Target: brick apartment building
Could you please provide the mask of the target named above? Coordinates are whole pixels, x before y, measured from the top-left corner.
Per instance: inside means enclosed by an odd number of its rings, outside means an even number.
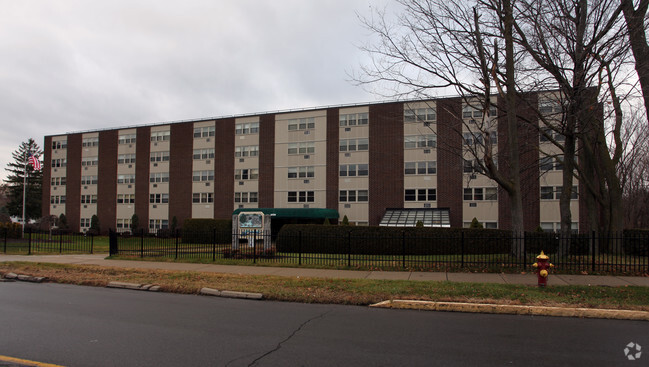
[[[186,218],[230,218],[234,209],[242,208],[334,208],[356,225],[378,225],[388,209],[405,209],[404,214],[418,208],[421,216],[443,209],[452,227],[467,226],[475,217],[487,228],[510,228],[511,220],[507,195],[492,181],[479,172],[470,151],[475,144],[484,142],[481,134],[476,134],[472,126],[491,126],[489,142],[500,165],[507,164],[506,147],[507,135],[503,117],[493,108],[484,116],[482,110],[457,97],[430,100],[353,105],[177,122],[46,136],[44,146],[43,203],[43,215],[65,215],[72,230],[84,231],[90,227],[90,218],[97,214],[102,229],[128,230],[133,213],[137,214],[141,225],[153,231],[168,227],[175,216],[180,226]],[[546,230],[559,229],[560,161],[545,156],[555,150],[533,124],[522,123],[520,129],[522,180],[526,230],[535,230],[539,225]],[[575,195],[572,205],[573,228],[582,227],[583,209]],[[554,108],[551,101],[535,95],[538,111],[551,113]],[[537,121],[530,112],[522,111],[530,121]],[[414,225],[403,220],[397,224]],[[503,103],[494,96],[493,103]]]

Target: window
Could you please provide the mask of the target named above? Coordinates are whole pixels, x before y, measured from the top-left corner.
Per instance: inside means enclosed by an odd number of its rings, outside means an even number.
[[[66,159],[53,159],[52,162],[52,168],[66,167]]]
[[[540,199],[545,200],[560,200],[562,192],[562,186],[542,186],[541,188]],[[578,191],[578,186],[573,186],[571,192],[571,200],[576,200],[579,198]]]
[[[81,185],[96,185],[98,182],[98,176],[82,176],[81,179]]]
[[[435,109],[431,108],[421,108],[417,109],[404,109],[404,122],[409,123],[418,122],[430,122],[436,120],[436,114]]]
[[[539,161],[539,166],[541,171],[547,171],[552,170],[554,166],[553,163],[553,158],[551,157],[542,157]]]
[[[90,226],[90,218],[81,218],[80,221],[80,227],[83,228],[89,228]]]
[[[300,192],[293,191],[289,191],[288,194],[288,202],[314,202],[314,191],[298,191]]]
[[[170,152],[168,151],[161,151],[159,152],[151,152],[150,155],[150,161],[153,162],[166,162],[170,160]]]
[[[67,140],[61,140],[57,141],[52,141],[52,148],[53,150],[62,149],[66,149],[67,147]]]
[[[254,180],[258,179],[259,171],[258,169],[238,169],[236,170],[235,171],[235,180]]]
[[[119,156],[118,154],[118,159],[117,163],[120,164],[131,164],[136,162],[136,155],[134,154],[120,154]]]
[[[66,202],[66,196],[51,196],[50,199],[50,203],[53,204],[65,204]]]
[[[125,230],[126,230],[130,229],[131,223],[131,219],[117,219],[116,223],[116,227],[118,232],[122,232]]]
[[[339,147],[340,147],[340,152],[363,151],[367,151],[369,148],[369,139],[365,138],[358,139],[341,139]]]
[[[358,164],[358,172],[357,170],[358,176],[368,176],[369,172],[368,168],[368,164]]]
[[[356,114],[340,114],[339,119],[340,125],[341,127],[361,125],[368,125],[368,113],[358,113]]]
[[[162,194],[150,194],[150,203],[153,204],[165,204],[169,202],[169,194],[164,193]]]
[[[212,170],[207,170],[203,171],[193,171],[193,174],[192,179],[194,182],[209,181],[213,181],[214,179],[214,171]]]
[[[260,146],[257,145],[253,146],[239,146],[235,147],[235,157],[249,157],[258,156],[259,151],[259,147]]]
[[[234,195],[234,199],[235,203],[254,203],[258,202],[258,193],[256,192],[235,192]]]
[[[96,157],[88,157],[82,158],[81,165],[85,167],[88,166],[94,166],[98,165],[98,157],[94,156]]]
[[[135,201],[135,195],[133,194],[117,194],[117,204],[133,204]]]
[[[81,204],[92,204],[97,203],[97,195],[81,195]]]
[[[432,134],[426,134],[428,135],[405,136],[404,139],[404,149],[421,148],[435,148],[437,139],[436,135]]]
[[[404,162],[404,175],[421,175],[436,174],[436,161],[422,161],[418,162]]]
[[[57,186],[62,185],[60,186],[66,185],[66,177],[52,177],[51,180],[51,186]],[[83,177],[82,178],[83,180]]]
[[[131,144],[136,143],[136,134],[122,134],[124,135],[119,135],[118,140],[118,144]]]
[[[155,232],[160,229],[168,229],[168,220],[162,219],[150,219],[149,222],[149,227],[150,231]]]
[[[299,143],[289,143],[288,146],[288,153],[289,155],[306,154],[313,154],[315,151],[315,143],[313,142],[303,142]]]
[[[193,193],[192,198],[192,202],[195,203],[213,203],[213,193]]]
[[[425,201],[436,201],[436,189],[432,188],[427,189],[405,189],[404,194],[404,201],[409,202],[420,201],[424,202]]]
[[[369,172],[368,168],[368,164],[350,164],[348,165],[340,165],[339,173],[340,177],[345,177],[368,176]]]
[[[288,178],[302,178],[300,179],[309,178],[313,178],[314,176],[314,166],[301,166],[299,167],[288,167]]]
[[[211,137],[215,136],[215,126],[207,126],[209,127],[204,127],[194,128],[194,138],[202,138]]]
[[[554,199],[554,188],[551,186],[542,186],[540,189],[540,199],[545,200],[550,200]]]
[[[309,118],[304,118],[294,119],[288,120],[288,131],[303,130],[314,129],[315,127],[315,120],[314,116]]]
[[[94,137],[90,138],[83,138],[82,141],[82,146],[85,147],[91,147],[98,146],[99,142],[99,138],[97,137]]]
[[[463,188],[463,200],[468,201],[478,201],[491,200],[489,201],[497,200],[497,188],[494,187],[490,188]]]
[[[200,160],[213,159],[215,156],[215,151],[214,147],[209,149],[194,149],[193,152],[193,159],[196,160]]]
[[[169,173],[167,172],[162,172],[160,173],[151,173],[150,176],[150,182],[153,183],[158,183],[169,182]]]
[[[235,135],[255,134],[259,132],[259,122],[254,122],[250,123],[239,123],[235,125]]]
[[[339,197],[339,202],[368,202],[368,190],[340,190]]]
[[[135,175],[133,174],[129,174],[125,175],[118,175],[117,182],[119,184],[131,184],[135,183]]]
[[[559,100],[551,100],[548,99],[544,100],[539,100],[539,113],[543,114],[560,113],[562,112],[562,109],[561,104]]]
[[[169,141],[170,139],[170,131],[168,130],[166,131],[161,131],[151,132],[151,141],[154,142],[165,141]]]

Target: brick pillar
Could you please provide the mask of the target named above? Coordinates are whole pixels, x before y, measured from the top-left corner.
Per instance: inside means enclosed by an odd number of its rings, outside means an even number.
[[[169,207],[169,212],[168,216],[170,225],[173,217],[176,216],[178,222],[178,226],[181,227],[185,219],[191,218],[192,212],[192,179],[193,157],[193,122],[171,124],[170,156]]]
[[[69,228],[73,231],[80,232],[80,202],[81,180],[81,167],[82,145],[82,134],[73,134],[68,136],[67,145],[67,163],[66,170],[67,174],[66,185],[66,216]]]
[[[260,116],[259,141],[259,208],[274,208],[274,182],[275,164],[274,160],[275,150],[275,114],[269,114]]]
[[[116,229],[116,212],[117,170],[117,158],[118,130],[109,130],[99,132],[99,151],[98,174],[98,184],[97,213],[102,233],[107,233],[109,228]]]
[[[336,108],[327,109],[327,144],[326,187],[326,208],[331,209],[338,210],[339,178],[339,110]]]
[[[149,220],[149,184],[150,162],[150,127],[146,126],[137,128],[136,137],[136,153],[135,206],[134,214],[137,214],[140,228],[147,229]]]

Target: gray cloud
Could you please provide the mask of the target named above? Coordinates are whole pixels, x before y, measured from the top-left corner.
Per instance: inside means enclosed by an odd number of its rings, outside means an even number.
[[[264,2],[251,0],[178,2],[161,0],[93,2],[78,0],[64,0],[53,2],[0,0],[3,10],[0,14],[0,116],[3,132],[0,137],[0,179],[5,177],[4,168],[20,143],[31,137],[41,144],[43,136],[68,132],[175,120],[337,104],[373,101],[375,97],[348,82],[348,73],[356,69],[365,55],[355,46],[365,42],[366,33],[355,15],[369,12],[368,0],[297,1],[291,0]]]

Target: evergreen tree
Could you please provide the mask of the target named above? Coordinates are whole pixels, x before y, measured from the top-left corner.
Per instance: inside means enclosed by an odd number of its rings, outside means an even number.
[[[59,229],[68,229],[67,218],[64,213],[60,214],[58,221],[58,225]]]
[[[137,214],[133,214],[131,218],[131,233],[134,234],[135,234],[139,227],[139,218]]]
[[[25,174],[27,175],[26,185],[25,216],[26,221],[33,219],[41,218],[42,194],[42,170],[35,170],[31,165],[27,164],[29,152],[40,159],[43,152],[35,141],[30,138],[27,142],[23,142],[16,151],[12,152],[13,161],[7,165],[6,171],[10,173],[4,181],[7,187],[6,191],[8,202],[6,207],[9,214],[20,218],[22,217],[23,195],[23,190]]]
[[[349,224],[349,220],[347,216],[345,214],[342,221],[342,225],[348,226]]]
[[[91,220],[90,231],[95,234],[100,234],[100,226],[99,219],[97,215],[93,215],[91,218]]]

